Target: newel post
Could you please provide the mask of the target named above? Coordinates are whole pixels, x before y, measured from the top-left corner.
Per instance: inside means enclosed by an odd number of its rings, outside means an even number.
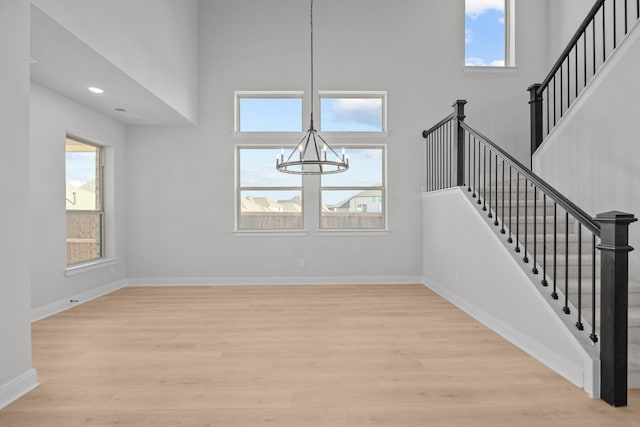
[[[601,228],[601,243],[597,247],[601,252],[601,343],[600,348],[601,370],[601,399],[613,406],[627,406],[627,364],[628,342],[628,253],[634,249],[628,243],[628,233],[629,225],[638,220],[631,214],[615,211],[597,214],[595,221],[599,223]]]
[[[453,106],[454,108],[454,114],[456,118],[456,126],[457,130],[456,134],[457,150],[457,173],[456,186],[464,186],[464,168],[465,164],[464,147],[465,132],[461,125],[465,118],[464,107],[467,102],[466,100],[457,100]]]
[[[543,141],[543,96],[537,92],[542,84],[533,84],[527,89],[530,94],[529,104],[530,106],[530,126],[531,148],[531,157]]]

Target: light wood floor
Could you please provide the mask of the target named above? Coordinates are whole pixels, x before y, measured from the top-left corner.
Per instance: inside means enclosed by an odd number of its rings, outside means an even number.
[[[612,408],[575,387],[421,285],[392,286],[303,286],[127,288],[33,324],[34,363],[42,386],[0,412],[0,425],[13,427],[136,426],[172,427],[177,426],[405,427],[416,426],[640,426],[640,391],[631,392],[629,408]]]

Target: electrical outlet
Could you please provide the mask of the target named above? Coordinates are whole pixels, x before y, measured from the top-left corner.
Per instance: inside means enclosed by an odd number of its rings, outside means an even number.
[[[298,260],[298,265],[300,268],[304,268],[305,266],[305,260],[306,259],[302,258]]]

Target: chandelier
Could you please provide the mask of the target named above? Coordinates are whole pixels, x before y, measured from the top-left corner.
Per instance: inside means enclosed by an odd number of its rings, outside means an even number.
[[[322,137],[314,127],[314,113],[313,109],[314,87],[314,70],[313,7],[313,0],[311,0],[310,15],[310,28],[311,90],[311,104],[310,123],[309,128],[303,137],[297,145],[285,159],[284,148],[276,161],[276,167],[278,171],[291,174],[310,175],[332,174],[344,172],[349,169],[349,161],[343,149],[341,154],[338,154]]]

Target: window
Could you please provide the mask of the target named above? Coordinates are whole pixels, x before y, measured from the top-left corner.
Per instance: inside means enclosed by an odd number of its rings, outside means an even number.
[[[302,92],[250,92],[236,91],[235,96],[235,115],[236,119],[235,130],[239,132],[302,132]]]
[[[65,156],[66,174],[66,223],[67,265],[73,265],[102,258],[104,250],[104,228],[103,183],[102,175],[103,165],[103,149],[96,145],[68,136],[66,140],[66,152]]]
[[[386,92],[342,92],[320,91],[320,131],[331,132],[386,132]]]
[[[321,180],[321,199],[320,228],[328,230],[360,230],[385,229],[386,205],[385,182],[386,171],[385,148],[381,146],[370,147],[352,146],[347,148],[350,164],[350,168],[344,173],[332,175],[322,175]]]
[[[513,23],[513,0],[465,0],[465,66],[495,66],[500,67],[513,65],[514,52],[513,33],[512,29]]]
[[[237,230],[299,230],[303,228],[303,212],[302,179],[300,175],[283,174],[277,171],[275,167],[276,158],[281,154],[281,147],[238,147],[237,152]],[[290,150],[294,147],[285,147],[284,150]]]

